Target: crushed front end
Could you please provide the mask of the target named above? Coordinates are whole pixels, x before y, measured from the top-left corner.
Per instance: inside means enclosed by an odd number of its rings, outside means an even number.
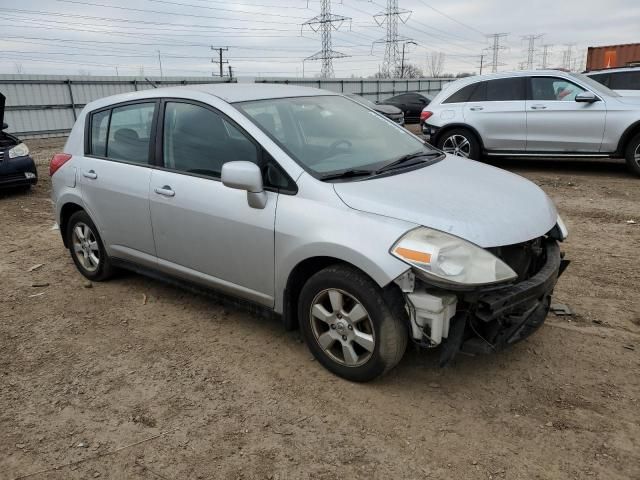
[[[441,347],[440,364],[444,366],[452,360],[457,353],[479,354],[496,352],[529,336],[543,324],[550,307],[551,297],[558,278],[563,273],[569,262],[563,258],[558,241],[567,236],[557,225],[554,231],[543,237],[519,244],[486,249],[510,267],[517,277],[505,285],[480,286],[472,288],[457,288],[434,284],[414,271],[409,271],[396,281],[404,293],[407,311],[411,324],[411,335],[415,343],[426,348]]]

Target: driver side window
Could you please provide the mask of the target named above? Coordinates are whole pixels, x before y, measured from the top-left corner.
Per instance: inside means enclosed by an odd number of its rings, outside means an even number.
[[[207,108],[193,104],[177,102],[167,102],[165,108],[163,138],[163,161],[166,168],[173,170],[219,178],[223,164],[230,161],[248,161],[259,164],[259,153],[257,147],[238,129],[219,114]]]

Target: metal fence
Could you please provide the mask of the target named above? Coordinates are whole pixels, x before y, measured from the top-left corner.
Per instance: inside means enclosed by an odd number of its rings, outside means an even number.
[[[445,84],[457,79],[454,78],[431,78],[409,79],[370,79],[360,78],[336,79],[275,78],[256,78],[255,83],[274,83],[314,87],[346,94],[356,94],[373,101],[382,100],[398,94],[409,92],[419,92],[428,96],[433,96],[439,92]]]
[[[5,121],[10,127],[6,130],[23,138],[42,138],[63,136],[69,133],[79,112],[87,103],[100,98],[117,94],[153,88],[153,84],[164,86],[229,82],[229,78],[225,79],[206,77],[186,77],[182,78],[90,76],[22,75],[1,74],[0,79],[0,91],[6,96]],[[414,91],[433,96],[442,89],[443,85],[453,80],[449,78],[395,79],[343,79],[261,78],[254,81],[258,83],[275,83],[315,87],[341,93],[361,95],[371,100],[381,100],[401,93]]]
[[[153,84],[163,86],[228,82],[230,80],[208,77],[134,77],[88,76],[26,75],[5,75],[0,75],[0,90],[6,97],[6,101],[4,121],[9,125],[7,132],[16,134],[22,138],[42,138],[60,136],[68,134],[72,127],[78,114],[85,104],[97,99],[112,95],[154,88]]]

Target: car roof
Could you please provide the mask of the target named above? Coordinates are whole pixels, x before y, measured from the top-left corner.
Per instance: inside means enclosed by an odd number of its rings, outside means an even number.
[[[528,70],[508,71],[488,74],[471,76],[461,78],[447,84],[447,89],[451,86],[462,86],[482,81],[496,79],[518,77],[543,76],[551,75],[569,77],[569,73],[561,70],[547,69],[541,69],[539,70]]]
[[[242,84],[232,83],[221,83],[219,84],[196,84],[143,90],[110,96],[91,102],[87,106],[92,110],[123,102],[141,99],[165,97],[189,98],[191,93],[197,95],[203,93],[217,97],[229,103],[258,100],[295,97],[323,96],[328,95],[340,95],[340,94],[316,88],[288,85],[253,83]]]

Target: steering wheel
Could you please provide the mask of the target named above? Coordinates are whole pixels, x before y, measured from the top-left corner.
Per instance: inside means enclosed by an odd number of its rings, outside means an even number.
[[[352,143],[349,140],[343,139],[333,142],[330,147],[328,151],[329,157],[334,155],[335,154],[341,149],[337,148],[341,145],[345,145],[346,149],[350,149],[352,147]]]

